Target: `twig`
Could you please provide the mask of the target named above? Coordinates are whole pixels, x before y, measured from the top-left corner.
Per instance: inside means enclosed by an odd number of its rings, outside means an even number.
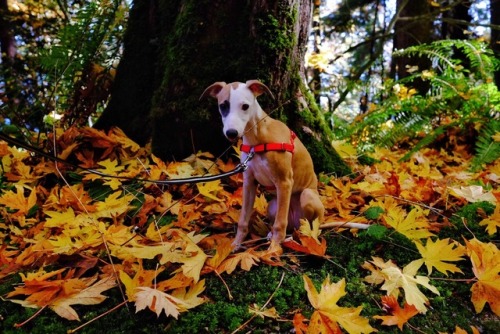
[[[125,300],[111,309],[108,310],[100,315],[99,315],[85,323],[73,329],[68,330],[67,333],[69,334],[74,333],[93,322],[110,313],[125,305],[128,301],[129,300]]]
[[[19,324],[14,324],[14,327],[19,328],[23,326],[30,321],[40,314],[47,306],[48,305],[46,305],[42,307],[30,317],[26,320],[23,322]]]
[[[259,310],[261,311],[266,308],[266,307],[270,302],[274,296],[277,292],[281,285],[284,279],[285,273],[286,272],[283,272],[280,280],[277,287],[276,288],[266,302]],[[254,314],[244,323],[241,325],[230,334],[235,334],[241,330],[249,324],[254,318],[258,316],[257,314]]]
[[[231,300],[233,300],[233,297],[229,288],[227,284],[220,274],[217,270],[214,270],[215,273],[219,278],[225,287],[228,293],[228,298]]]

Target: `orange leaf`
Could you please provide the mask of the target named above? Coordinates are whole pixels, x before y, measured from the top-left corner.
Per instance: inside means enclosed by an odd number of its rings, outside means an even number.
[[[486,303],[489,303],[491,310],[498,316],[500,316],[500,253],[497,247],[492,243],[483,243],[476,239],[465,240],[467,253],[472,263],[474,273],[478,280],[471,288],[472,294],[472,302],[474,305],[476,313],[480,313],[483,309]]]
[[[292,239],[285,240],[282,244],[284,247],[303,253],[323,257],[328,257],[325,255],[327,246],[325,238],[321,238],[321,243],[318,243],[313,237],[302,235],[298,236],[300,243]]]
[[[404,325],[408,320],[420,312],[414,306],[406,303],[402,309],[394,296],[382,296],[382,303],[385,310],[392,314],[387,316],[375,316],[372,318],[383,320],[382,325],[391,326],[397,325],[400,330],[402,330]]]
[[[217,269],[219,273],[228,272],[226,273],[231,274],[235,269],[239,264],[243,270],[249,271],[253,265],[256,265],[260,261],[258,256],[254,253],[252,249],[247,250],[247,251],[235,254],[226,259]]]
[[[308,320],[301,314],[303,313],[297,313],[294,315],[293,322],[294,328],[296,333],[298,334],[302,334],[306,333],[308,327],[306,323],[304,322]]]
[[[69,320],[79,320],[78,315],[71,306],[77,304],[85,305],[98,304],[102,302],[106,297],[100,293],[111,288],[116,285],[115,280],[110,276],[97,281],[97,275],[89,278],[72,278],[74,270],[70,270],[63,278],[60,274],[66,269],[62,269],[57,271],[46,273],[43,270],[33,274],[28,274],[27,278],[22,275],[24,284],[15,288],[15,290],[7,295],[8,298],[18,295],[26,295],[26,300],[19,300],[11,299],[10,301],[23,305],[24,307],[37,308],[48,306],[59,315]],[[53,280],[48,280],[54,276],[58,277]]]
[[[220,266],[221,264],[231,253],[233,251],[232,240],[228,238],[224,238],[219,240],[215,248],[215,255],[211,257],[206,261],[205,266],[203,273],[207,273],[212,271]]]

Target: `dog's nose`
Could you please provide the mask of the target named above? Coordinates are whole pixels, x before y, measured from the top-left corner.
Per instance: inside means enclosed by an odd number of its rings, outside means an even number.
[[[234,140],[238,138],[238,131],[234,129],[228,129],[226,132],[226,137],[231,140]]]

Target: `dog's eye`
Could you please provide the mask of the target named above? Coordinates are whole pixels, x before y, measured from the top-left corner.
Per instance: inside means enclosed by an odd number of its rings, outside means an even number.
[[[230,108],[229,100],[228,102],[227,100],[225,101],[219,105],[219,108],[222,116],[225,117],[228,115]]]
[[[242,110],[246,111],[247,109],[248,111],[249,105],[247,104],[243,104],[242,106]]]

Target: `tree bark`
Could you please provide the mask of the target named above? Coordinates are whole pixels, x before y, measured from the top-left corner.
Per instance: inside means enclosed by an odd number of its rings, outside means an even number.
[[[144,139],[148,133],[144,127],[148,117],[151,131],[153,152],[164,160],[181,159],[197,151],[207,151],[217,155],[230,145],[222,134],[222,125],[216,105],[211,101],[198,101],[199,97],[206,87],[216,81],[232,82],[259,79],[273,90],[275,101],[268,97],[260,98],[261,104],[273,117],[285,121],[297,134],[309,149],[313,157],[317,171],[334,172],[347,175],[350,171],[331,146],[331,133],[304,82],[303,59],[309,35],[309,26],[311,15],[311,1],[289,0],[260,0],[244,2],[236,0],[187,0],[151,1],[135,1],[131,14],[123,60],[118,69],[111,101],[98,123],[97,127],[106,128],[113,125],[119,126],[133,139]],[[148,23],[154,27],[146,30]]]
[[[157,39],[158,32],[156,12],[157,8],[157,0],[135,1],[130,13],[129,21],[124,40],[124,53],[116,72],[116,76],[111,91],[111,98],[105,111],[95,124],[95,128],[107,129],[113,126],[119,127],[132,138],[141,145],[146,144],[151,135],[151,127],[150,118],[151,102],[157,80],[157,64],[159,44]]]

